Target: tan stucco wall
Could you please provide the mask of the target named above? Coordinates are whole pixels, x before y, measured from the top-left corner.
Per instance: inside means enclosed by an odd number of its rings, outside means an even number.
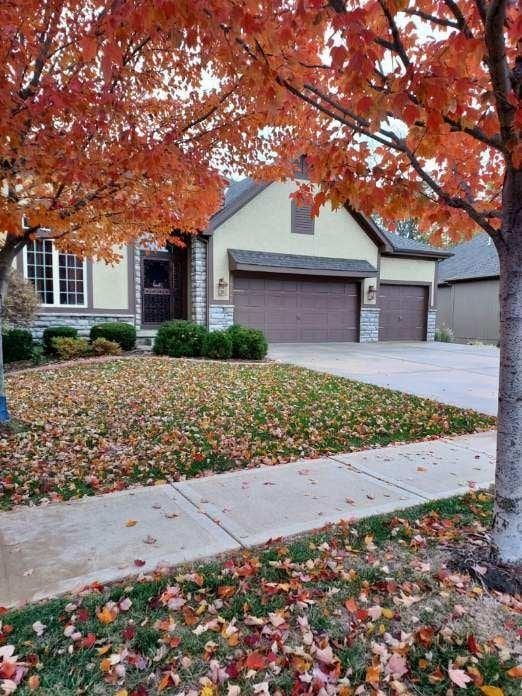
[[[213,237],[213,294],[216,303],[229,300],[230,279],[227,252],[228,248],[339,258],[361,259],[366,260],[376,267],[378,254],[377,247],[344,208],[333,212],[328,206],[323,207],[319,215],[315,220],[315,231],[313,235],[296,234],[291,232],[291,202],[289,195],[297,186],[291,182],[271,184],[217,229]],[[218,296],[217,284],[220,278],[224,278],[229,285],[224,295]],[[366,284],[375,284],[375,279],[370,279]]]
[[[122,257],[120,262],[112,266],[100,261],[93,262],[92,274],[93,296],[93,308],[102,310],[107,309],[115,310],[113,309],[123,310],[127,309],[129,305],[128,270],[128,249],[125,247],[118,250]]]
[[[381,256],[380,279],[382,281],[388,280],[408,282],[430,282],[430,305],[433,306],[434,302],[434,289],[436,266],[436,261],[405,258],[396,258]]]

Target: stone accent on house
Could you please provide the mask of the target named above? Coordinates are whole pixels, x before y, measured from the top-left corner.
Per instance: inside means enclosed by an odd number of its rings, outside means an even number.
[[[210,331],[226,329],[234,323],[234,305],[210,305],[209,312],[209,329]]]
[[[437,309],[429,309],[427,313],[427,332],[426,341],[435,341],[435,335],[437,320]]]
[[[134,262],[134,279],[135,301],[135,324],[137,329],[141,327],[142,309],[141,284],[141,276],[142,272],[140,248],[137,244],[135,247]]]
[[[379,338],[379,324],[380,308],[376,307],[362,307],[360,314],[360,321],[359,342],[363,343],[370,342],[376,342]]]
[[[93,325],[108,322],[116,322],[118,321],[134,325],[134,316],[131,314],[126,315],[96,314],[95,315],[78,313],[64,314],[43,313],[38,315],[29,328],[36,339],[41,339],[45,328],[52,326],[70,326],[76,328],[80,336],[89,336],[90,329]]]
[[[190,319],[194,322],[201,325],[206,325],[207,321],[207,243],[199,237],[192,237],[190,248],[189,264],[191,296]]]

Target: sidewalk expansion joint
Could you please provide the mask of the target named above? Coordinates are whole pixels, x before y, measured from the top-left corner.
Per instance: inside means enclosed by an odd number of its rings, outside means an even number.
[[[242,541],[227,529],[219,522],[198,506],[186,495],[178,487],[178,482],[169,482],[170,485],[176,493],[180,495],[195,511],[204,516],[214,525],[220,529],[226,534],[242,548],[248,548]]]
[[[417,497],[422,501],[429,501],[430,497],[422,494],[416,489],[407,487],[396,482],[391,479],[376,475],[363,470],[354,465],[337,458],[336,459],[335,455],[327,457],[338,464],[341,464],[348,469],[357,473],[370,480],[375,480],[388,485],[396,489]]]

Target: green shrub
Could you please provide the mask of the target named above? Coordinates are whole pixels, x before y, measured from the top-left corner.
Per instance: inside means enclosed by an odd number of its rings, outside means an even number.
[[[40,343],[34,343],[32,350],[31,358],[34,365],[41,365],[44,361],[44,354],[43,345]]]
[[[168,355],[172,357],[197,357],[201,355],[203,342],[208,332],[205,327],[183,320],[164,322],[159,328],[154,341],[153,352],[158,355]]]
[[[32,356],[33,340],[31,333],[24,329],[14,328],[5,331],[2,335],[3,358],[5,363],[25,360],[29,360]]]
[[[239,325],[233,325],[227,330],[232,339],[232,357],[239,359],[259,360],[264,358],[267,354],[268,346],[266,339],[262,331],[256,329],[243,327]]]
[[[438,328],[435,332],[435,340],[439,342],[445,342],[450,343],[454,341],[454,335],[452,330],[448,326],[443,325],[442,327]]]
[[[202,353],[203,356],[208,358],[222,360],[229,359],[232,355],[232,339],[231,334],[227,331],[214,331],[207,333],[203,342]]]
[[[91,347],[87,339],[79,337],[67,337],[55,337],[53,340],[53,347],[54,353],[60,360],[68,360],[87,356],[91,354]]]
[[[46,354],[55,354],[53,343],[54,339],[59,337],[76,338],[78,334],[77,329],[69,326],[52,326],[46,328],[43,333],[43,347]]]
[[[91,340],[94,341],[99,338],[103,338],[117,343],[125,351],[129,351],[134,349],[136,341],[136,328],[130,324],[122,322],[106,322],[106,323],[95,325],[91,328],[90,335]]]
[[[121,354],[122,350],[121,346],[115,341],[111,341],[105,338],[101,337],[92,341],[91,346],[92,353],[97,356],[106,355],[117,355]]]

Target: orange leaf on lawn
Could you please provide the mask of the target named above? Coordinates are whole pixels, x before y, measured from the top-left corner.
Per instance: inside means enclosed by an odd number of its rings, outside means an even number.
[[[258,652],[253,652],[248,655],[245,663],[247,668],[257,671],[266,668],[267,663],[266,657]]]
[[[485,685],[480,687],[480,691],[487,696],[504,696],[504,694],[503,690],[498,687],[490,685]]]

